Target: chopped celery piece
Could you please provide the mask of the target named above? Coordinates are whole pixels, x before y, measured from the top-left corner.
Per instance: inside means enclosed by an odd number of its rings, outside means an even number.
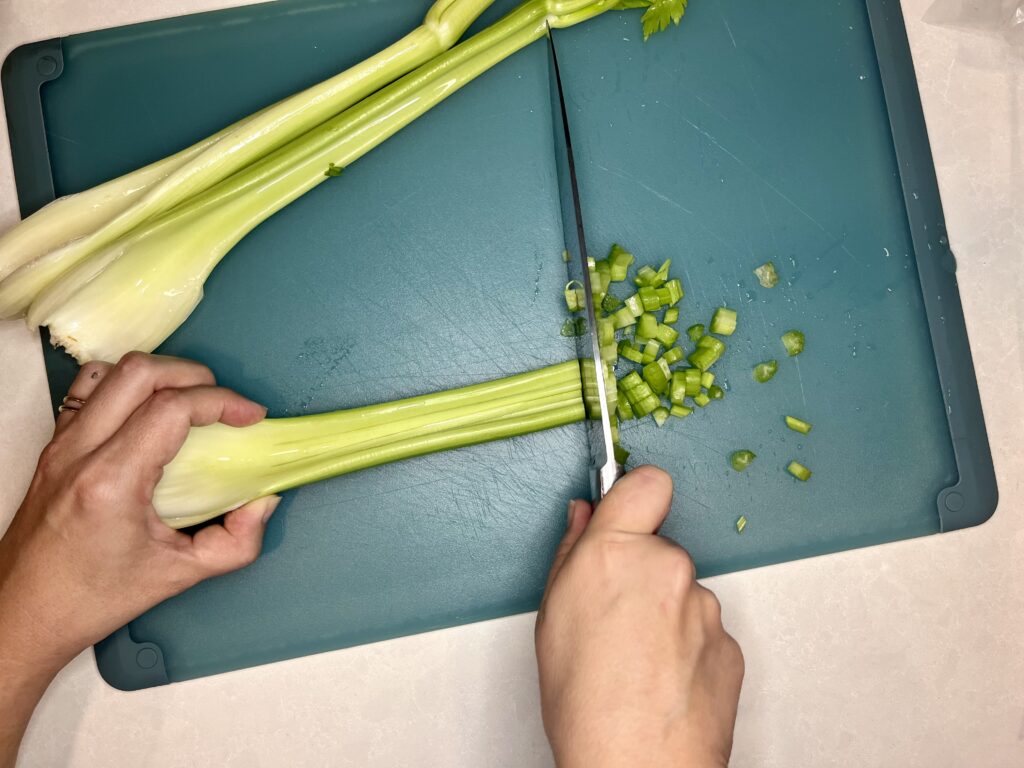
[[[665,306],[671,304],[671,293],[666,287],[660,287],[654,290],[660,306]]]
[[[677,322],[679,318],[679,312],[678,308],[672,307],[665,311],[663,322],[667,324],[673,324]]]
[[[616,330],[619,330],[636,323],[636,319],[627,307],[622,307],[614,312],[612,316],[613,325]]]
[[[644,307],[639,294],[634,294],[625,300],[625,305],[636,318],[642,315],[644,311]]]
[[[635,260],[634,256],[617,244],[613,244],[607,260],[610,265],[610,276],[611,280],[617,282],[625,280],[629,268]]]
[[[657,279],[657,271],[648,265],[640,267],[634,282],[639,287],[646,287],[648,286],[657,287],[653,285]]]
[[[792,476],[801,481],[806,482],[811,477],[812,473],[807,467],[794,460],[789,463],[787,470]]]
[[[667,303],[673,306],[677,304],[685,295],[681,282],[677,279],[672,279],[665,283],[663,288],[668,291],[669,300]]]
[[[624,465],[628,459],[630,452],[616,443],[613,450],[615,459],[618,464]]]
[[[646,338],[656,338],[659,324],[655,316],[649,313],[644,313],[637,319],[637,334]]]
[[[718,335],[729,336],[735,333],[737,321],[737,315],[736,311],[723,307],[718,307],[714,313],[710,325],[710,332]]]
[[[601,259],[603,260],[595,261],[594,268],[598,274],[603,276],[606,275],[610,276],[611,269],[610,265],[606,259]]]
[[[692,397],[700,394],[701,386],[701,371],[697,368],[688,368],[681,371],[684,377],[685,387],[685,395]]]
[[[615,328],[612,318],[602,317],[597,319],[597,334],[599,345],[603,347],[609,344],[614,344],[615,340],[614,336],[615,332]]]
[[[567,283],[564,292],[567,307],[570,312],[574,312],[581,311],[585,306],[585,290],[583,284],[578,281],[574,280]]]
[[[742,515],[736,520],[736,527],[737,533],[742,534],[747,526],[747,518]]]
[[[652,415],[658,427],[663,426],[668,419],[670,414],[669,410],[663,406],[659,406],[653,410]]]
[[[812,425],[807,422],[792,416],[785,416],[785,423],[790,429],[805,435],[811,431]]]
[[[657,395],[651,393],[640,400],[633,406],[635,414],[639,417],[643,417],[651,414],[656,409],[661,407],[661,402]]]
[[[656,287],[663,285],[669,279],[669,271],[671,264],[671,259],[664,261],[656,273],[656,281],[657,279]]]
[[[669,399],[673,405],[682,406],[686,395],[686,377],[682,370],[673,372],[669,387]]]
[[[650,312],[658,310],[662,305],[656,288],[645,286],[639,289],[637,294],[645,311]]]
[[[689,415],[693,412],[693,409],[679,404],[674,404],[670,409],[670,414],[676,417],[683,418]]]
[[[724,343],[713,337],[705,335],[698,340],[696,350],[688,356],[689,362],[696,367],[701,369],[701,371],[705,371],[717,362],[724,352],[725,347]]]
[[[655,340],[648,340],[644,348],[642,361],[644,364],[654,362],[658,357],[661,351],[661,344]]]
[[[713,385],[707,388],[707,392],[708,396],[713,400],[718,400],[723,399],[724,395],[724,390],[717,385]]]
[[[733,452],[730,457],[730,464],[735,471],[744,471],[752,462],[756,458],[756,454],[749,450],[744,449]]]
[[[714,384],[715,378],[715,374],[709,371],[706,371],[701,374],[700,381],[702,387],[706,389],[710,388]]]
[[[632,371],[620,379],[619,382],[624,391],[628,391],[644,383],[639,373],[635,371]]]
[[[673,345],[679,336],[679,332],[670,326],[665,324],[657,324],[655,333],[652,335],[664,346],[669,347]]]
[[[668,364],[661,358],[643,366],[643,378],[649,384],[653,391],[662,394],[666,393],[668,389],[668,382],[671,375]]]
[[[606,294],[601,303],[601,309],[607,313],[613,313],[621,307],[623,306],[623,301],[612,294]]]
[[[781,338],[782,343],[786,350],[789,356],[794,356],[798,355],[804,350],[805,342],[805,336],[801,331],[795,330],[790,330],[783,334]]]
[[[618,355],[632,362],[638,364],[642,363],[643,354],[642,351],[626,340],[619,341],[618,351]]]
[[[702,392],[695,396],[693,398],[695,404],[700,407],[705,407],[711,402],[711,398],[707,394]]]
[[[662,357],[669,365],[675,364],[684,358],[684,351],[679,347],[672,347],[663,354]]]
[[[775,267],[772,261],[769,261],[753,270],[761,286],[765,288],[772,288],[777,285],[779,278]]]
[[[704,335],[705,327],[703,324],[693,324],[687,330],[687,335],[690,340],[695,343]]]
[[[631,406],[626,398],[624,397],[618,399],[616,406],[616,412],[617,416],[620,421],[627,421],[633,419],[635,416]]]
[[[770,360],[759,364],[755,366],[753,374],[756,381],[760,383],[765,383],[774,377],[778,369],[778,364],[776,360]]]
[[[613,339],[610,343],[601,345],[600,350],[601,358],[610,365],[613,366],[616,364],[618,357],[618,346]]]
[[[584,318],[570,318],[565,321],[561,329],[561,335],[568,337],[577,337],[582,336],[587,332],[586,321]]]

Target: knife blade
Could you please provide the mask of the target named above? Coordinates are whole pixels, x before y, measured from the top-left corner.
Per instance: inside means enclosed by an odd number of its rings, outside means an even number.
[[[582,285],[585,296],[585,305],[582,312],[586,325],[585,333],[577,337],[577,351],[589,417],[586,422],[592,464],[591,471],[592,498],[597,501],[604,497],[624,471],[622,466],[615,460],[609,395],[615,381],[613,373],[602,359],[597,332],[597,309],[594,299],[579,190],[565,98],[552,31],[549,25],[547,37],[548,42],[555,154],[560,202],[569,279]]]

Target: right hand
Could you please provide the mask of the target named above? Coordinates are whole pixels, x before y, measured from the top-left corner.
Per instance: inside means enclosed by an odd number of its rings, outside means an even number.
[[[744,665],[739,645],[723,628],[718,599],[696,581],[693,563],[685,549],[655,534],[671,508],[672,479],[660,469],[648,466],[635,469],[617,483],[595,512],[586,501],[571,502],[568,528],[555,558],[537,621],[536,640],[544,724],[559,768],[627,766],[682,766],[696,768],[728,765]]]

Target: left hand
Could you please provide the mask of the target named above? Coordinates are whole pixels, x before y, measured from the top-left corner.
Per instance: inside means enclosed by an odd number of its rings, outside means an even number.
[[[44,449],[26,497],[0,545],[0,667],[14,659],[54,673],[78,653],[158,603],[206,578],[244,567],[259,555],[265,525],[279,498],[260,499],[228,514],[219,525],[209,525],[191,536],[168,527],[157,516],[150,500],[163,468],[176,455],[191,426],[220,422],[241,428],[264,419],[265,408],[231,391],[218,387],[207,367],[181,359],[130,353],[115,366],[92,362],[83,367],[68,394],[82,409],[59,414],[53,441]]]

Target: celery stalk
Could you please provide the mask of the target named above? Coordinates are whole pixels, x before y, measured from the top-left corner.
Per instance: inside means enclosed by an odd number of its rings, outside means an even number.
[[[276,149],[297,138],[450,47],[494,0],[438,0],[429,10],[422,25],[388,47],[355,66],[232,125],[217,134],[173,156],[95,188],[53,202],[0,239],[0,280],[12,276],[0,289],[0,319],[20,315],[45,285],[80,261],[135,228],[209,188]]]
[[[508,378],[384,404],[312,416],[266,420],[250,427],[235,428],[220,424],[193,428],[177,456],[165,469],[152,500],[159,515],[170,526],[180,528],[203,522],[256,498],[334,476],[416,456],[524,434],[577,422],[585,417],[579,362],[571,361]]]
[[[546,34],[548,27],[571,26],[615,7],[618,0],[528,0],[504,18],[335,117],[152,222],[138,228],[89,257],[44,288],[29,308],[28,324],[49,326],[52,341],[83,362],[94,359],[115,361],[129,350],[152,351],[184,321],[202,298],[202,284],[226,253],[254,227],[295,199],[328,179],[324,172],[330,163],[344,168],[503,59]]]

